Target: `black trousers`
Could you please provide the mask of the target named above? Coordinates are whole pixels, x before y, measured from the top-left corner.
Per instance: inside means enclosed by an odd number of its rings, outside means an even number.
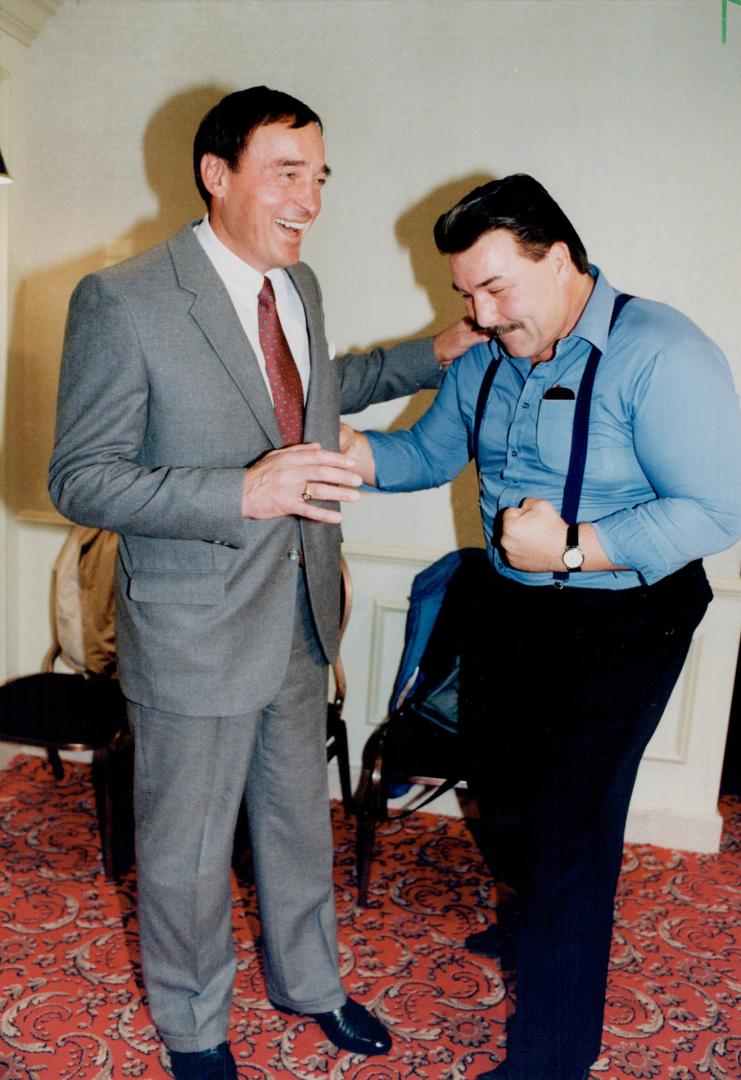
[[[712,596],[700,562],[695,562],[652,586],[621,591],[525,586],[492,574],[491,588],[479,592],[462,663],[464,730],[476,747],[471,781],[492,846],[495,874],[515,890],[510,925],[516,983],[516,1006],[508,1028],[506,1080],[577,1080],[599,1055],[616,884],[620,868],[625,820],[640,758],[659,721],[684,663],[693,633]]]

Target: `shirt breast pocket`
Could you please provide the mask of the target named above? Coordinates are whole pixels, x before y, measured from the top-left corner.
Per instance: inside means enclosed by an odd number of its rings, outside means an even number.
[[[536,438],[538,457],[545,468],[565,474],[568,468],[571,448],[576,401],[571,399],[543,399],[540,404],[538,416]]]

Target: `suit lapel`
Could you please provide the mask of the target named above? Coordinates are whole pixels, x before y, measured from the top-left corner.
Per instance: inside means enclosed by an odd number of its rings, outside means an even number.
[[[310,352],[311,366],[304,421],[304,442],[320,442],[327,447],[327,409],[332,407],[334,396],[331,390],[332,368],[329,362],[322,309],[314,276],[308,268],[300,263],[286,270],[297,290],[305,310]]]
[[[181,229],[168,243],[180,287],[195,295],[190,312],[230,375],[270,442],[276,447],[283,445],[273,406],[257,361],[222,281],[193,233],[194,222]]]

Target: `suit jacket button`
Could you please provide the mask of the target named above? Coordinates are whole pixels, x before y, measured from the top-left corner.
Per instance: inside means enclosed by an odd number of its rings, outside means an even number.
[[[292,561],[298,561],[300,557],[300,553],[298,549],[293,548],[288,551],[288,558]]]

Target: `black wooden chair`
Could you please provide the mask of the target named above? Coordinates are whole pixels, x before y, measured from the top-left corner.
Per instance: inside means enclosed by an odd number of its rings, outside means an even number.
[[[125,701],[115,674],[115,648],[113,634],[113,577],[117,537],[101,530],[73,526],[54,565],[52,591],[54,640],[43,661],[41,672],[11,680],[0,687],[0,741],[45,747],[53,776],[59,780],[65,775],[59,750],[91,751],[105,878],[119,881],[133,863],[133,811],[132,796],[133,750],[127,723]],[[54,669],[60,660],[69,672]]]
[[[407,815],[451,788],[465,789],[470,743],[462,736],[458,710],[461,697],[459,672],[465,625],[471,625],[475,605],[482,602],[482,585],[490,571],[484,550],[469,548],[451,553],[416,576],[410,601],[405,645],[387,719],[371,734],[364,747],[361,774],[355,798],[357,820],[356,861],[359,905],[367,904],[377,825],[390,819],[388,798],[405,793],[418,784],[424,789],[400,814]]]
[[[339,652],[333,664],[334,693],[332,700],[328,701],[327,718],[327,761],[337,758],[343,806],[346,815],[350,815],[354,808],[350,772],[348,742],[346,724],[342,714],[347,688],[345,672],[341,656]],[[340,644],[351,613],[352,601],[352,585],[350,573],[346,560],[342,556],[341,563],[341,611],[339,636]]]

